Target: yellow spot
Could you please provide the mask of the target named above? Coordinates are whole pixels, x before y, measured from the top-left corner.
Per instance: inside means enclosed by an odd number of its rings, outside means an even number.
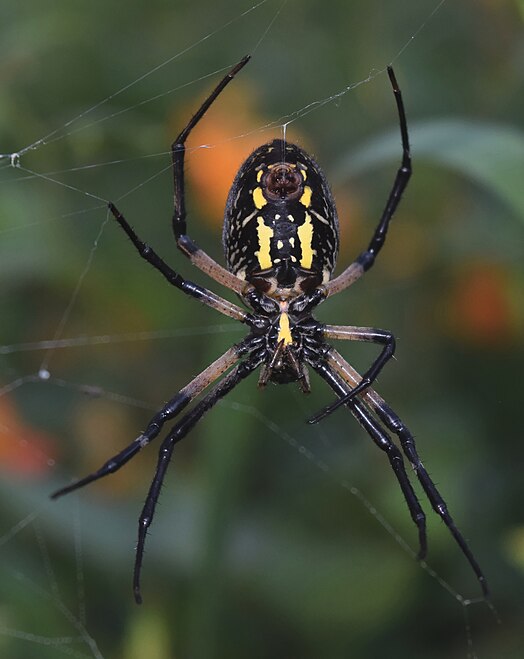
[[[264,196],[261,188],[259,187],[258,187],[253,190],[252,197],[253,195],[253,200],[257,209],[261,209],[263,206],[267,204],[267,201]]]
[[[290,327],[288,314],[283,312],[282,312],[280,317],[279,324],[279,332],[277,341],[279,342],[283,340],[285,345],[289,345],[293,343]]]
[[[274,234],[273,228],[266,226],[262,217],[257,217],[257,230],[259,247],[259,251],[255,252],[262,270],[270,269],[273,264],[270,255],[270,241]]]
[[[262,169],[257,172],[257,182],[260,182],[261,178],[262,178],[263,174],[264,173]]]
[[[312,249],[313,228],[312,224],[311,217],[307,212],[305,215],[305,223],[299,227],[297,231],[302,254],[300,263],[303,268],[310,269],[312,265],[313,256],[316,255],[316,250]]]
[[[277,247],[278,249],[282,249],[283,247],[283,241],[281,240],[280,239],[277,243]]]
[[[304,186],[304,191],[299,201],[302,204],[307,208],[311,205],[311,201],[312,193],[311,187],[307,186]]]

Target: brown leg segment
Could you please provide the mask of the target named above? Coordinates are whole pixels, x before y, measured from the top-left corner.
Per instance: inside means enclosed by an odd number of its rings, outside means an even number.
[[[323,331],[325,339],[361,341],[382,344],[383,348],[378,356],[371,366],[365,373],[358,384],[345,396],[326,407],[309,421],[315,423],[319,421],[331,413],[340,406],[346,403],[365,390],[375,381],[384,366],[394,354],[395,348],[395,340],[393,335],[389,332],[381,329],[349,326],[337,326],[325,325]]]
[[[183,278],[159,257],[154,250],[140,239],[119,210],[113,203],[109,203],[108,208],[134,245],[140,255],[164,276],[169,283],[210,307],[223,314],[244,323],[249,315],[239,307],[209,290]]]
[[[213,382],[219,378],[227,369],[237,362],[240,357],[238,347],[233,347],[225,353],[198,375],[187,385],[182,389],[152,418],[144,432],[120,452],[111,458],[95,472],[75,481],[71,484],[53,493],[50,498],[56,499],[60,497],[117,471],[155,438],[162,428],[165,422],[175,417],[197,396]]]

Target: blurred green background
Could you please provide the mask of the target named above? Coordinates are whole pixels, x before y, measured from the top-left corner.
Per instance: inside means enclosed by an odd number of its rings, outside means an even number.
[[[242,17],[254,1],[119,1],[2,0],[0,11],[0,153],[9,154],[46,138],[21,156],[19,169],[0,159],[0,655],[9,659],[69,656],[133,659],[270,657],[513,658],[523,657],[524,567],[522,384],[524,165],[524,75],[523,2],[485,0],[445,2],[430,19],[437,0],[286,2],[268,1]],[[76,476],[89,473],[133,439],[157,407],[243,334],[243,329],[177,293],[139,259],[121,232],[107,219],[103,199],[115,200],[141,235],[184,274],[206,284],[175,249],[170,232],[172,188],[167,149],[173,138],[224,69],[254,50],[253,60],[215,106],[191,144],[214,147],[190,152],[187,167],[191,232],[211,254],[221,259],[221,208],[234,171],[255,145],[282,135],[278,126],[297,110],[330,97],[373,73],[372,79],[290,124],[287,135],[313,152],[331,180],[342,220],[341,268],[366,245],[389,191],[401,153],[396,112],[386,74],[374,75],[393,59],[408,113],[415,172],[377,266],[352,289],[323,305],[317,316],[326,322],[390,328],[398,338],[397,358],[381,376],[377,388],[415,432],[420,453],[488,577],[501,623],[481,604],[465,608],[406,553],[351,490],[356,487],[412,547],[417,537],[396,481],[385,458],[344,409],[316,428],[303,421],[333,397],[316,377],[309,398],[292,386],[257,390],[255,377],[242,384],[177,448],[146,547],[142,608],[132,602],[131,579],[138,516],[157,460],[153,445],[114,476],[62,501],[50,503],[47,494]],[[428,516],[430,565],[461,597],[478,597],[478,583],[445,527],[420,495]],[[376,353],[368,346],[343,345],[341,352],[361,370]],[[35,377],[43,366],[51,377]]]

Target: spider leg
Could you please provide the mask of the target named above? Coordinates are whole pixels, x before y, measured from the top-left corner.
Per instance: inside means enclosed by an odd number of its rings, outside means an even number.
[[[380,425],[362,401],[353,399],[345,404],[352,414],[378,447],[385,452],[400,486],[413,521],[418,529],[419,550],[418,558],[423,559],[427,553],[426,518],[406,471],[404,460],[401,453],[388,434]],[[326,361],[320,361],[311,365],[317,372],[331,387],[339,396],[344,396],[349,389],[345,382]]]
[[[230,349],[204,370],[179,392],[157,413],[153,416],[144,432],[120,452],[111,458],[96,471],[58,490],[51,495],[52,500],[58,498],[117,471],[123,466],[156,437],[166,421],[175,417],[197,396],[210,384],[217,379],[231,366],[238,360],[243,351],[242,343]]]
[[[208,255],[187,235],[185,195],[185,183],[184,168],[186,145],[187,138],[215,100],[236,75],[250,60],[250,56],[246,56],[228,72],[202,104],[175,140],[171,146],[174,188],[174,212],[172,225],[178,248],[191,260],[191,262],[214,280],[241,295],[246,290],[246,282],[227,270]]]
[[[248,316],[246,312],[236,305],[191,281],[183,278],[176,272],[148,245],[141,240],[115,205],[110,202],[108,208],[134,245],[140,255],[144,259],[160,272],[168,282],[190,296],[225,315],[245,323]]]
[[[369,369],[365,372],[360,381],[349,393],[327,406],[312,418],[307,421],[310,423],[317,423],[333,412],[339,407],[355,397],[366,389],[375,381],[385,364],[393,357],[395,350],[395,338],[390,332],[378,329],[347,326],[334,326],[326,325],[323,330],[324,338],[331,339],[365,341],[381,344],[384,346],[380,353]]]
[[[412,433],[397,415],[373,389],[368,388],[361,396],[362,400],[374,411],[385,426],[398,437],[404,453],[409,460],[426,495],[433,509],[442,520],[447,527],[469,563],[478,580],[485,598],[489,600],[489,590],[486,578],[466,541],[457,527],[447,508],[446,504],[419,457]],[[360,382],[361,377],[355,369],[335,350],[331,349],[327,357],[328,364],[349,386],[354,387]]]
[[[398,112],[402,143],[402,159],[381,218],[367,249],[359,255],[355,261],[351,264],[337,277],[328,282],[325,286],[327,296],[333,295],[343,290],[352,284],[364,274],[374,263],[377,256],[385,241],[390,222],[395,212],[412,173],[409,140],[405,110],[400,89],[392,68],[389,66],[387,70],[394,94]]]
[[[217,402],[227,394],[256,368],[260,365],[262,358],[258,352],[254,352],[245,361],[240,363],[227,375],[189,412],[179,420],[164,440],[161,445],[155,474],[139,519],[138,534],[133,582],[135,600],[139,605],[142,601],[140,590],[140,579],[145,542],[148,529],[152,522],[157,502],[166,472],[175,446]]]

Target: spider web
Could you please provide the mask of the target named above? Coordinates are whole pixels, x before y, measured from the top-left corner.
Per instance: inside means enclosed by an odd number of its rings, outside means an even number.
[[[170,55],[158,63],[147,63],[132,81],[124,80],[100,100],[90,98],[80,111],[48,118],[31,143],[5,147],[0,158],[1,185],[6,189],[22,186],[27,190],[27,205],[12,210],[12,224],[0,231],[6,250],[2,259],[7,272],[31,260],[38,277],[48,266],[56,276],[57,267],[71,272],[69,283],[52,310],[45,309],[46,327],[38,326],[39,339],[8,343],[0,347],[3,374],[0,401],[17,401],[37,427],[59,429],[61,408],[70,411],[82,396],[101,402],[101,419],[113,419],[104,406],[118,407],[123,415],[135,409],[146,416],[157,409],[165,392],[145,397],[143,391],[131,383],[141,376],[129,361],[129,347],[147,355],[149,344],[164,343],[171,362],[176,364],[180,350],[191,355],[197,345],[204,356],[197,364],[186,367],[186,375],[197,372],[215,352],[203,350],[199,337],[227,345],[238,338],[242,329],[231,323],[188,322],[192,316],[185,313],[185,326],[177,327],[177,310],[153,315],[162,329],[113,332],[114,322],[105,322],[121,312],[126,326],[126,306],[114,311],[106,300],[93,299],[88,282],[98,278],[118,278],[115,286],[160,288],[157,277],[148,275],[134,253],[127,261],[112,262],[113,244],[123,244],[120,255],[133,251],[112,226],[106,210],[106,199],[119,203],[141,236],[155,245],[169,236],[151,225],[169,217],[170,172],[169,151],[153,149],[146,135],[142,153],[92,162],[89,140],[113,130],[120,140],[119,124],[141,128],[141,111],[152,105],[158,108],[158,123],[162,122],[166,107],[176,104],[179,93],[207,90],[236,60],[223,56],[210,68],[213,53],[228,39],[238,39],[237,58],[250,51],[255,67],[274,62],[272,53],[293,27],[300,3],[290,0],[262,0],[256,4],[237,3],[213,29],[188,37],[186,46],[176,46]],[[11,585],[0,624],[0,639],[19,638],[22,657],[34,645],[39,657],[47,647],[51,656],[106,657],[92,631],[90,588],[93,568],[85,566],[94,547],[89,537],[94,519],[87,494],[70,498],[64,505],[48,502],[45,496],[64,480],[56,465],[57,448],[49,439],[50,431],[25,433],[6,406],[0,431],[23,452],[29,449],[35,472],[45,480],[17,482],[4,478],[2,488],[12,510],[0,537],[0,546]],[[275,134],[306,133],[309,119],[330,122],[350,92],[376,81],[383,81],[386,64],[401,62],[430,29],[433,18],[447,9],[445,0],[410,5],[405,38],[392,46],[388,56],[345,86],[317,97],[315,85],[296,104],[288,100],[284,111],[271,120],[254,120],[253,127],[188,149],[187,173],[199,167],[199,154],[254,137],[261,143]],[[308,429],[261,411],[248,390],[241,388],[219,406],[226,412],[248,420],[241,423],[280,440],[314,466],[316,474],[354,497],[369,517],[378,523],[414,561],[417,553],[359,487],[344,478],[334,464],[328,430],[322,427]],[[121,546],[117,548],[109,537],[103,539],[110,564],[132,553],[139,503],[136,499],[128,506],[115,506],[110,523]],[[470,605],[481,602],[464,596],[427,563],[421,567],[463,611],[467,657],[478,657],[469,620]],[[16,613],[22,593],[52,613],[53,623],[43,627],[35,623],[32,631],[18,625]],[[39,250],[39,240],[52,241],[62,231],[80,233],[71,253]],[[175,502],[174,523],[191,537],[191,509]],[[60,555],[54,537],[69,533],[68,573],[58,569]],[[158,518],[150,545],[172,546],[173,538],[163,532]],[[120,356],[107,370],[95,350],[106,347]],[[195,540],[177,545],[181,565],[192,563],[188,553]],[[192,57],[202,62],[200,76],[188,79],[185,70]],[[27,304],[27,323],[40,312],[38,299],[32,297]],[[166,197],[166,206],[148,211],[148,198]],[[299,421],[308,416],[309,406],[297,399]],[[17,553],[38,557],[29,571]],[[35,409],[47,403],[51,412],[39,421]],[[54,196],[75,208],[63,214]],[[174,371],[173,388],[183,386],[187,382]],[[94,319],[86,312],[91,305],[101,305]],[[139,473],[141,490],[148,485],[149,475]],[[67,424],[60,430],[71,439],[74,426]],[[174,266],[187,273],[187,266],[175,256]],[[43,633],[41,629],[66,629],[67,633]],[[107,377],[110,368],[121,370],[117,378]],[[122,425],[136,435],[135,421]],[[150,129],[155,138],[166,127]],[[137,160],[143,170],[139,177],[135,178]],[[142,224],[138,215],[147,212],[149,217]],[[112,59],[118,59],[118,45],[114,45]],[[102,448],[105,458],[116,449]],[[168,144],[168,139],[153,140],[155,144]],[[105,183],[98,175],[108,171]],[[196,221],[190,230],[198,236]],[[148,361],[139,354],[138,365]],[[148,545],[149,559],[155,550]]]

